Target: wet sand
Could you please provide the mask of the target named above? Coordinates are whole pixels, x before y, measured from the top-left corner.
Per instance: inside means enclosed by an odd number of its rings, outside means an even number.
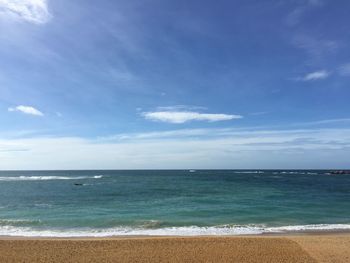
[[[319,262],[330,262],[335,263],[346,262],[350,262],[350,234],[344,234],[342,235],[322,235],[316,236],[312,235],[306,236],[300,236],[290,237],[289,239],[294,241],[298,243],[307,253]]]
[[[53,239],[35,238],[0,238],[0,262],[260,262],[350,262],[350,235],[303,235],[301,236],[265,236],[243,237],[143,237],[121,238]]]

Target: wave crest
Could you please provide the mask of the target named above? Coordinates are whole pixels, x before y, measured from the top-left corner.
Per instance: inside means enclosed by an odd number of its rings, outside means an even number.
[[[104,176],[100,175],[95,175],[97,176],[73,176],[75,177],[69,176],[4,176],[0,177],[0,181],[31,181],[50,180],[72,180],[91,179],[100,179]]]

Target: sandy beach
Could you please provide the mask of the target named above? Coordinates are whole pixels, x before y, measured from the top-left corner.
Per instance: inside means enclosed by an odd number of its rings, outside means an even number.
[[[115,238],[63,239],[25,238],[1,238],[0,243],[0,262],[350,262],[350,234],[333,234],[331,235],[265,236],[237,237],[149,237]]]

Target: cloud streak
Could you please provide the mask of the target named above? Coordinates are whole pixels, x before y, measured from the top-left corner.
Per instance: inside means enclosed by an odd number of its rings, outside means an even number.
[[[244,118],[240,115],[220,114],[202,113],[191,111],[156,111],[152,112],[143,112],[142,114],[146,120],[157,121],[169,123],[180,124],[187,122],[194,121],[206,121],[210,122],[225,121],[235,119],[239,119]]]
[[[8,108],[8,111],[11,112],[19,112],[30,115],[39,116],[44,116],[44,114],[42,112],[35,108],[31,106],[30,106],[18,105],[20,106],[12,107]]]
[[[103,139],[87,139],[76,137],[44,137],[20,139],[0,139],[0,169],[149,169],[176,168],[181,169],[194,168],[258,168],[280,168],[287,169],[344,167],[348,165],[348,157],[350,153],[350,136],[349,129],[315,129],[293,130],[228,131],[222,130],[219,135],[217,129],[209,130],[189,130],[161,132],[140,136],[130,136],[129,140],[115,141],[107,141]],[[205,136],[191,137],[195,134]]]
[[[300,5],[293,10],[287,15],[286,20],[287,25],[291,26],[295,26],[300,23],[300,22],[302,18],[309,9],[322,6],[323,2],[319,0],[311,0],[307,1],[303,1],[305,2],[301,5]]]
[[[350,76],[350,63],[346,63],[348,64],[343,64],[343,65],[339,67],[339,74],[342,76]]]
[[[310,35],[298,34],[293,37],[293,38],[292,42],[295,47],[305,51],[309,56],[310,60],[314,62],[318,62],[322,61],[330,55],[333,55],[337,53],[341,45],[341,42],[329,39],[326,39],[317,37]]]
[[[26,21],[31,23],[38,24],[42,24],[46,23],[50,20],[52,16],[48,9],[47,0],[0,0],[0,14],[10,16],[14,18]]]
[[[322,70],[318,71],[312,72],[306,75],[302,78],[300,79],[303,81],[313,81],[318,80],[325,79],[330,76],[330,72],[329,72],[325,70]]]

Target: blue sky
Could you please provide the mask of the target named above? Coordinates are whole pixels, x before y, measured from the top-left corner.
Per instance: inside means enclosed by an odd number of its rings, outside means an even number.
[[[181,1],[153,0],[136,1],[0,0],[0,169],[45,169],[208,168],[350,168],[350,142],[350,33],[350,1],[311,0],[261,1]]]

